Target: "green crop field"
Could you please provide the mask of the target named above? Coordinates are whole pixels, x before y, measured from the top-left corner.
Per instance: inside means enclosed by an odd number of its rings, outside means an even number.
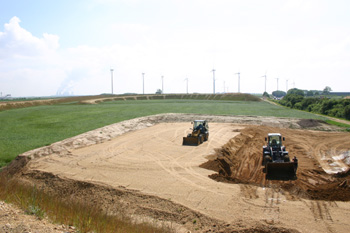
[[[274,105],[261,101],[239,101],[217,100],[171,99],[157,99],[153,100],[142,100],[110,101],[92,105],[86,104],[79,104],[76,102],[37,106],[0,111],[0,128],[1,132],[0,141],[0,167],[4,166],[14,159],[17,155],[26,151],[43,146],[107,125],[129,119],[144,116],[162,113],[192,113],[199,114],[232,115],[271,116],[282,117],[305,118],[323,119],[322,117],[311,114]]]

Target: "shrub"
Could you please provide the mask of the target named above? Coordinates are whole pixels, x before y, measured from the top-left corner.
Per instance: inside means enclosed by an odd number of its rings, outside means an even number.
[[[344,109],[344,115],[345,119],[350,120],[350,105],[347,105]]]
[[[298,88],[294,88],[289,90],[288,90],[287,94],[293,94],[303,96],[305,95],[303,90],[297,89]]]
[[[286,92],[282,91],[280,91],[276,90],[278,91],[274,91],[273,90],[272,95],[278,98],[280,98],[286,96]]]
[[[301,102],[299,102],[295,104],[294,107],[296,109],[302,110],[302,106]]]

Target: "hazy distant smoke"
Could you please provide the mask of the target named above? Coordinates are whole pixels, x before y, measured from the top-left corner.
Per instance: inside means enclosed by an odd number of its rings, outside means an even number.
[[[56,94],[57,95],[66,96],[75,94],[74,93],[74,88],[79,82],[80,81],[86,77],[87,77],[86,72],[85,70],[81,69],[73,69],[68,75],[66,79],[61,83],[61,85],[57,91]]]
[[[56,95],[65,96],[73,95],[74,94],[73,90],[74,86],[74,82],[73,80],[65,79],[62,83],[60,87],[57,91]]]

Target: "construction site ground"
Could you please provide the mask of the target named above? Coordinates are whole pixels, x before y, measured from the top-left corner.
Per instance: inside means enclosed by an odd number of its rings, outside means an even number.
[[[137,221],[148,221],[158,224],[166,224],[179,232],[348,232],[350,212],[350,180],[348,169],[350,162],[350,134],[345,132],[337,132],[335,128],[315,120],[304,120],[268,117],[230,116],[214,116],[183,114],[161,114],[117,123],[22,154],[4,170],[21,180],[63,197],[85,200],[94,204],[110,214],[127,214]],[[280,133],[286,138],[285,145],[291,156],[297,156],[299,160],[297,179],[283,180],[266,180],[261,163],[264,138],[270,132]],[[209,141],[199,146],[182,146],[182,138],[190,132],[191,120],[204,119],[210,122],[210,132]]]

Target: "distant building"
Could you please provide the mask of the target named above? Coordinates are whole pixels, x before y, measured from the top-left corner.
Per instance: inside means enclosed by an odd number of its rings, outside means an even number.
[[[0,99],[12,99],[12,98],[11,94],[6,94],[8,95],[2,96],[1,95]]]

